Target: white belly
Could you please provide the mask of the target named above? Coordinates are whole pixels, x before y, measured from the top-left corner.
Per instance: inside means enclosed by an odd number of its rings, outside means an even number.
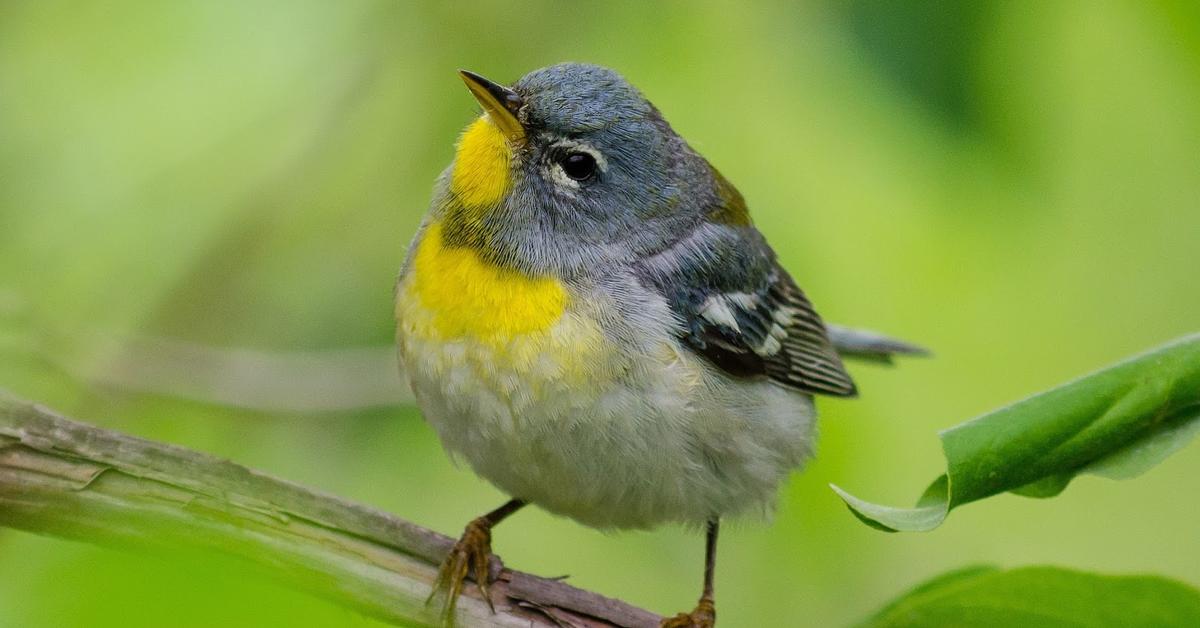
[[[732,381],[674,342],[664,327],[654,334],[642,328],[643,339],[617,347],[591,320],[570,312],[547,332],[517,337],[501,344],[470,339],[444,340],[422,332],[420,305],[412,303],[399,309],[401,358],[421,409],[447,449],[504,492],[599,528],[642,528],[669,521],[700,523],[714,516],[769,509],[779,483],[811,454],[814,420],[811,398],[764,381]],[[631,346],[651,347],[635,355]]]

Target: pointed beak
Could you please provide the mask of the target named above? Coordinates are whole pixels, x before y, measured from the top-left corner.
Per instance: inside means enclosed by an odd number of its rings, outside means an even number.
[[[517,112],[523,103],[522,98],[510,89],[469,71],[459,69],[459,75],[491,120],[511,142],[520,142],[526,137],[524,128],[517,118]]]

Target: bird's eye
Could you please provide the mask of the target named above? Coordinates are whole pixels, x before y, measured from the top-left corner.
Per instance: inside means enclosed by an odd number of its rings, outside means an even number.
[[[592,155],[585,152],[571,152],[561,159],[559,163],[565,174],[572,179],[578,181],[583,181],[592,177],[596,170],[597,165],[596,160]]]

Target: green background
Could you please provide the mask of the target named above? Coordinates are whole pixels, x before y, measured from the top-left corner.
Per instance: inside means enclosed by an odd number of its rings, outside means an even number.
[[[737,522],[723,529],[717,585],[722,626],[841,625],[863,618],[905,589],[942,571],[981,561],[1006,566],[1047,563],[1112,573],[1155,572],[1200,585],[1200,448],[1193,446],[1133,483],[1083,478],[1052,502],[1004,496],[966,507],[932,534],[886,535],[859,524],[826,485],[833,481],[865,498],[903,505],[944,468],[935,431],[1200,327],[1200,10],[1194,2],[1075,2],[675,4],[312,2],[26,2],[0,1],[0,387],[98,424],[211,452],[383,508],[450,534],[504,497],[448,460],[415,410],[388,408],[351,412],[256,412],[88,384],[58,366],[96,334],[165,335],[211,346],[279,352],[378,346],[391,342],[391,282],[457,134],[477,109],[453,71],[463,66],[505,83],[536,67],[570,59],[612,65],[643,89],[681,133],[740,187],[760,228],[828,320],[885,331],[932,347],[937,359],[905,362],[896,370],[855,365],[861,400],[824,400],[819,458],[784,487],[773,523]],[[188,554],[150,558],[0,529],[0,626],[367,626],[375,622],[314,598],[259,582],[225,562]],[[691,607],[699,590],[703,540],[682,529],[606,535],[531,509],[496,529],[496,550],[514,567],[553,576],[666,613]]]

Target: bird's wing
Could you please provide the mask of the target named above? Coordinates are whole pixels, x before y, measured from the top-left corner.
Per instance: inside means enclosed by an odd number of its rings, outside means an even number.
[[[777,262],[773,252],[756,229],[748,225],[735,226],[707,223],[670,249],[645,260],[638,272],[644,283],[658,290],[666,299],[679,322],[680,342],[736,378],[763,376],[781,384],[804,392],[837,396],[854,396],[857,391],[827,333],[826,327],[801,290]]]

